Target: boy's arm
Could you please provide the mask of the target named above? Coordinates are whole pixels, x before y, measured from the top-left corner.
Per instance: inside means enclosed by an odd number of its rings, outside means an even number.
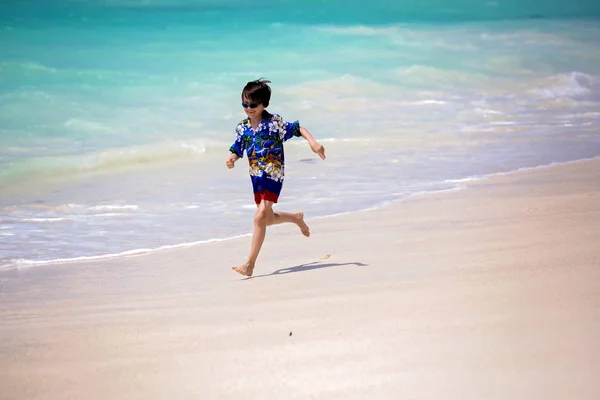
[[[235,168],[234,167],[234,163],[240,158],[237,154],[233,153],[232,152],[226,161],[226,164],[229,169]]]
[[[307,140],[312,151],[319,155],[321,159],[325,160],[326,159],[324,146],[317,142],[315,138],[312,135],[306,128],[302,127],[300,127],[300,133],[303,138]]]

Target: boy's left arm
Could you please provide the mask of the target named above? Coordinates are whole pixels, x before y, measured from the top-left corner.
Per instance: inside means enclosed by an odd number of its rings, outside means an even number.
[[[300,127],[300,133],[303,138],[307,140],[312,151],[320,156],[320,158],[324,160],[326,159],[324,146],[323,146],[317,141],[315,139],[312,135],[306,128],[302,127]]]

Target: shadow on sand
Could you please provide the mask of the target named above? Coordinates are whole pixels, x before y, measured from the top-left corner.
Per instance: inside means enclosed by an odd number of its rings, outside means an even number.
[[[309,263],[296,266],[277,270],[269,274],[251,276],[244,279],[243,280],[279,275],[300,272],[323,268],[336,267],[347,266],[351,265],[360,266],[367,266],[368,264],[358,262],[338,263],[332,263],[313,262]]]

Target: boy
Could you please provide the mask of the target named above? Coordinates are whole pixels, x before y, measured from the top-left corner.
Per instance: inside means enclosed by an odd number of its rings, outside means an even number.
[[[236,140],[230,148],[231,156],[225,161],[228,168],[234,168],[234,163],[243,156],[245,150],[247,154],[250,168],[250,173],[257,210],[254,217],[254,229],[250,253],[246,262],[231,269],[245,276],[251,276],[260,250],[265,238],[267,226],[289,222],[296,224],[304,236],[308,237],[310,233],[309,228],[304,221],[302,212],[293,213],[281,212],[274,212],[272,208],[277,201],[282,187],[284,176],[284,159],[283,142],[295,136],[301,136],[307,140],[312,150],[324,160],[326,156],[324,147],[316,141],[308,130],[300,126],[298,121],[291,123],[285,121],[278,115],[267,112],[271,95],[270,80],[259,79],[247,83],[242,92],[242,105],[248,118],[239,123],[236,128]]]

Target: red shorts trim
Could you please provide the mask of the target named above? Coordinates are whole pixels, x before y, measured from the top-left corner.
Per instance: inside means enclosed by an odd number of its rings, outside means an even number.
[[[267,190],[262,190],[254,193],[255,204],[260,204],[262,200],[271,201],[275,203],[277,203],[279,195],[278,195]]]

